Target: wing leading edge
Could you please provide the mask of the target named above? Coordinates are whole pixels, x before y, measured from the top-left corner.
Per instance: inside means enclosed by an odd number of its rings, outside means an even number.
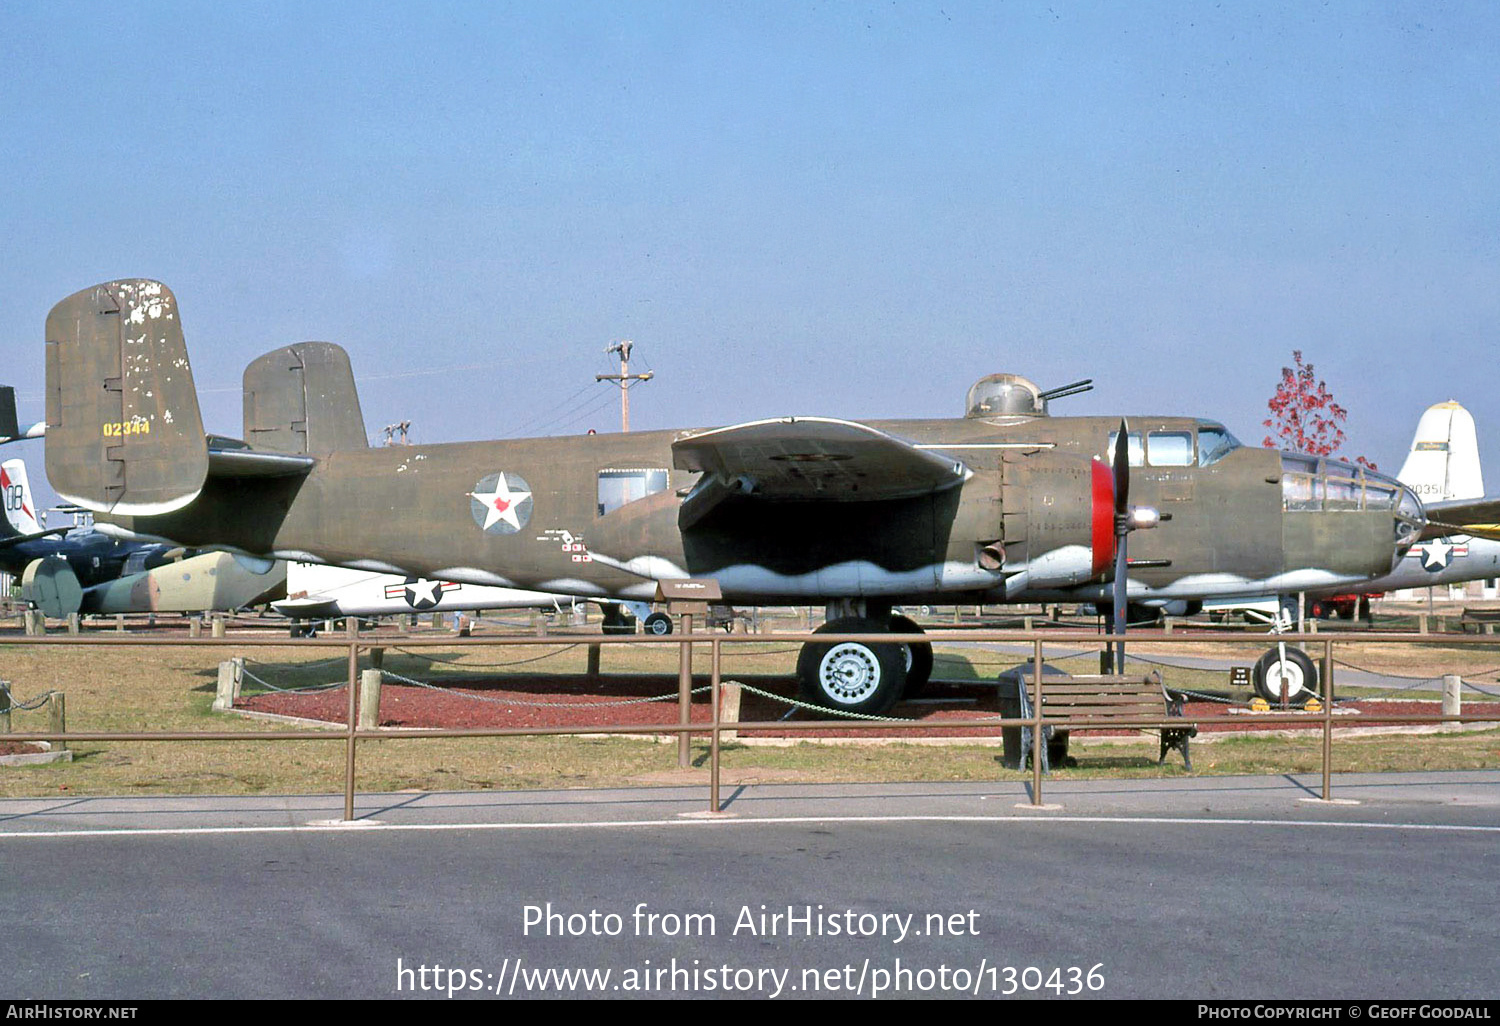
[[[1419,540],[1423,540],[1459,534],[1500,540],[1500,498],[1479,498],[1426,503],[1423,508],[1429,520]]]

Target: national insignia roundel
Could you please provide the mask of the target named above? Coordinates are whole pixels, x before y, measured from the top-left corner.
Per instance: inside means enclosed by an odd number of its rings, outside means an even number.
[[[482,478],[470,493],[472,514],[476,524],[487,534],[513,534],[524,528],[529,521],[533,503],[531,489],[525,480],[517,474],[501,472]]]

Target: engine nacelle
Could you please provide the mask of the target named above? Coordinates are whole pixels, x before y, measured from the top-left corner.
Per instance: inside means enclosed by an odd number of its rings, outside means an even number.
[[[22,598],[50,618],[62,618],[81,610],[82,589],[76,575],[65,558],[58,554],[34,560],[25,567],[22,576]]]
[[[1029,590],[1073,586],[1097,579],[1110,567],[1115,554],[1113,474],[1101,460],[1043,450],[1008,452],[1002,464],[1002,519],[998,553],[993,546],[981,550],[981,559],[999,557],[1001,569],[1005,572],[1007,598]]]

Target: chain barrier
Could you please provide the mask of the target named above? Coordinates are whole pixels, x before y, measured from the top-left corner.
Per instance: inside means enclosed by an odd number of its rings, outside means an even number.
[[[263,666],[271,666],[292,671],[298,671],[345,661],[348,656],[340,655],[325,659],[295,664],[271,663],[248,656],[243,657],[247,664],[252,663]]]
[[[296,693],[325,691],[347,685],[347,681],[343,680],[323,684],[289,688],[283,688],[271,683],[256,675],[246,668],[242,667],[241,672],[242,677],[250,680],[271,691],[282,693]]]
[[[533,626],[532,621],[510,620],[491,618],[471,617],[469,621],[473,624],[481,624],[514,628],[529,628]]]
[[[579,647],[583,643],[571,643],[539,656],[508,661],[484,663],[462,662],[458,659],[433,656],[408,650],[400,647],[392,646],[393,650],[407,656],[428,661],[462,666],[466,668],[484,668],[521,665],[542,660],[565,653]]]
[[[2,712],[30,711],[41,707],[47,703],[53,695],[63,693],[54,689],[45,692],[33,699],[25,702],[20,702],[11,697],[8,710],[0,710]]]
[[[860,720],[897,723],[916,723],[921,721],[909,718],[880,716],[843,711],[788,698],[738,681],[726,680],[724,684],[733,684],[739,687],[745,692],[752,693],[771,700],[784,703],[795,708],[800,708],[820,713]]]
[[[625,706],[677,700],[679,694],[675,691],[661,695],[642,698],[596,702],[545,702],[493,697],[473,694],[425,682],[386,670],[382,670],[382,678],[389,678],[397,682],[429,690],[447,693],[453,696],[501,705],[547,708],[561,708],[588,709]],[[706,685],[691,690],[689,694],[701,694],[709,692],[712,686]]]

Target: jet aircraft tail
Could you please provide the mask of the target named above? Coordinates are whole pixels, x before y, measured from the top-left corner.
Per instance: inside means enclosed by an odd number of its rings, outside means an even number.
[[[56,304],[46,320],[46,469],[51,484],[60,496],[95,512],[142,516],[164,513],[184,507],[198,497],[208,473],[209,456],[175,297],[165,285],[151,280],[130,279],[106,283],[76,293]]]
[[[1483,497],[1484,492],[1474,419],[1463,406],[1452,400],[1430,406],[1420,418],[1410,451],[1398,475],[1399,480],[1414,490],[1424,503]]]
[[[12,459],[0,464],[0,491],[3,495],[6,523],[3,530],[5,535],[22,537],[38,534],[43,529],[36,515],[34,501],[30,492],[24,461],[20,459]]]

